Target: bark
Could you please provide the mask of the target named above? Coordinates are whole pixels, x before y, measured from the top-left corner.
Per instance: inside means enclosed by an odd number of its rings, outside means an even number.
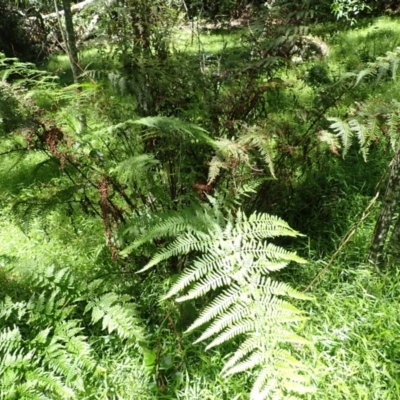
[[[66,30],[64,40],[66,46],[75,85],[79,83],[78,54],[75,36],[71,10],[70,5],[70,0],[62,0],[64,10],[64,14]]]
[[[388,244],[388,249],[387,253],[391,255],[393,257],[397,259],[399,258],[400,254],[400,214],[398,217]]]
[[[75,35],[70,4],[71,0],[62,0],[64,10],[65,28],[66,26],[65,32],[62,26],[60,18],[57,4],[57,0],[54,0],[55,8],[58,15],[58,20],[60,25],[60,29],[63,37],[64,42],[69,59],[73,77],[74,84],[79,84],[79,75],[80,77],[79,68],[78,52],[77,49]],[[80,126],[80,131],[82,132],[86,125],[86,121],[82,112],[79,116]],[[80,90],[79,86],[77,87],[78,97],[81,90]]]
[[[84,33],[79,39],[76,44],[78,48],[84,41],[85,41],[91,38],[92,37],[92,33],[96,27],[97,23],[98,22],[100,17],[99,14],[96,14],[92,19],[88,27]]]
[[[382,204],[380,214],[377,221],[373,235],[369,257],[370,261],[378,265],[382,263],[384,251],[384,247],[396,208],[399,202],[400,190],[400,145],[392,162],[391,172],[386,191]],[[395,239],[398,231],[395,228]],[[398,229],[400,232],[400,225]],[[399,221],[396,225],[399,225]]]

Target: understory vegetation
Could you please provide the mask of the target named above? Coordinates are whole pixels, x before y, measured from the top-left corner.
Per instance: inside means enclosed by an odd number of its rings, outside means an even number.
[[[400,320],[397,303],[400,297],[400,146],[400,87],[398,76],[400,57],[400,25],[396,1],[382,6],[372,1],[285,2],[128,0],[83,2],[0,1],[0,37],[0,62],[0,399],[75,399],[84,400],[213,399],[219,400],[308,399],[400,399]],[[6,30],[11,20],[16,30]]]

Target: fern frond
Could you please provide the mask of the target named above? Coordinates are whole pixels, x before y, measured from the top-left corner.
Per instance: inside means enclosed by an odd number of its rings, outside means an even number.
[[[207,339],[213,336],[223,333],[225,329],[233,325],[237,326],[240,321],[244,321],[249,315],[249,311],[246,304],[242,304],[238,303],[233,305],[229,309],[224,311],[224,313],[213,322],[210,327],[205,330],[201,336],[197,339],[195,343],[198,343]],[[191,329],[192,327],[188,328]]]
[[[328,131],[324,130],[320,130],[318,135],[318,139],[322,142],[326,143],[329,147],[329,148],[335,155],[339,155],[338,151],[341,147],[338,138],[334,135]]]
[[[292,229],[285,221],[278,217],[260,213],[253,213],[248,219],[245,214],[239,210],[237,216],[236,229],[247,236],[256,239],[263,239],[281,236],[292,236],[290,237],[302,236],[300,233]]]
[[[157,135],[162,134],[169,134],[173,132],[179,133],[180,137],[184,138],[188,137],[192,139],[199,140],[200,142],[214,146],[215,144],[214,140],[208,135],[206,130],[194,124],[188,123],[177,118],[171,117],[158,116],[154,117],[145,117],[137,120],[132,123],[146,126],[149,128],[155,128],[157,131]],[[146,135],[147,138],[154,136],[153,132],[148,132]]]
[[[126,256],[146,242],[150,242],[156,239],[175,236],[183,232],[196,232],[201,231],[206,233],[210,225],[218,222],[218,217],[217,212],[209,213],[206,205],[201,206],[193,205],[177,212],[162,213],[154,215],[154,214],[135,219],[135,234],[137,231],[136,225],[142,226],[144,231],[140,233],[131,244],[119,253],[123,256]],[[129,228],[125,231],[125,234],[130,233],[133,229]]]
[[[0,331],[0,354],[4,354],[11,353],[11,350],[13,350],[18,347],[22,340],[22,337],[18,328],[14,326],[13,328],[9,327],[7,327]]]
[[[19,319],[23,317],[26,313],[26,303],[24,302],[14,302],[11,298],[11,297],[7,295],[4,300],[0,302],[0,321],[3,323],[7,321],[10,317],[14,315],[14,313],[17,314],[17,318]]]
[[[251,335],[241,343],[238,349],[234,353],[228,360],[225,364],[221,372],[227,376],[235,373],[234,370],[231,374],[230,371],[243,359],[247,356],[252,353],[257,349],[261,348],[263,344],[262,341],[264,339],[259,336]]]
[[[35,268],[26,268],[25,273],[30,284],[31,296],[28,302],[14,302],[8,296],[0,302],[0,376],[0,399],[76,399],[85,396],[86,385],[94,374],[100,370],[98,359],[88,338],[83,334],[84,330],[81,319],[77,319],[77,303],[84,303],[87,311],[91,310],[93,314],[101,314],[99,319],[107,331],[115,331],[120,337],[141,340],[143,336],[137,317],[129,296],[122,296],[115,293],[105,293],[104,282],[99,279],[87,284],[77,282],[71,269],[65,268],[57,268],[53,265],[46,267],[35,266]],[[23,266],[16,265],[10,271],[14,272]]]
[[[377,57],[376,61],[368,63],[368,67],[358,73],[355,84],[356,87],[364,77],[376,76],[376,85],[384,76],[388,76],[388,72],[391,71],[391,78],[394,80],[396,77],[400,60],[400,48],[398,47],[393,51],[386,52],[386,55],[382,57]]]
[[[179,297],[175,300],[178,302],[183,302],[188,300],[197,298],[203,296],[211,290],[215,290],[222,287],[227,286],[231,283],[233,279],[228,276],[225,272],[210,272],[205,279],[196,283],[194,287],[189,291],[187,295]]]
[[[217,155],[214,155],[209,163],[209,169],[207,182],[209,185],[213,183],[220,174],[221,169],[229,169],[229,164],[221,159],[221,157]]]
[[[247,128],[247,132],[239,137],[238,143],[245,146],[256,149],[259,151],[268,167],[271,174],[275,179],[276,177],[274,171],[272,141],[271,137],[268,136],[265,131],[256,127]]]
[[[156,254],[147,265],[137,272],[141,273],[147,270],[161,262],[170,258],[170,257],[182,254],[188,254],[189,252],[194,250],[199,251],[205,251],[207,248],[207,242],[212,242],[214,238],[211,238],[207,235],[201,232],[197,232],[196,234],[188,233],[180,237],[173,242],[167,248],[161,252]]]
[[[74,198],[72,197],[80,187],[76,185],[71,185],[65,188],[46,191],[42,191],[34,198],[32,198],[32,194],[27,192],[26,197],[24,193],[19,198],[13,205],[11,209],[11,212],[21,230],[28,234],[35,219],[44,220],[47,215],[53,210],[65,205]]]
[[[336,134],[336,136],[340,138],[343,145],[343,155],[342,153],[343,158],[345,157],[351,145],[351,140],[353,136],[353,132],[350,128],[347,122],[343,121],[338,118],[331,117],[327,119],[333,123],[329,126]]]
[[[357,86],[363,78],[372,76],[376,75],[376,68],[372,67],[370,67],[360,71],[357,75],[355,84],[353,85],[356,86]]]
[[[357,103],[355,109],[351,108],[348,112],[355,116],[347,121],[340,120],[339,118],[328,118],[328,120],[333,121],[330,128],[336,132],[336,136],[340,138],[343,144],[343,158],[346,154],[351,144],[351,139],[356,135],[360,148],[360,152],[366,162],[370,148],[373,143],[377,142],[384,132],[390,142],[392,148],[396,152],[399,138],[399,131],[398,126],[400,120],[399,115],[400,106],[395,100],[388,103],[384,102],[379,99],[374,99],[374,101],[363,103]]]
[[[239,362],[235,363],[234,367],[228,370],[229,369],[223,371],[224,375],[227,376],[246,371],[254,368],[261,364],[264,358],[261,351],[253,351],[247,358]]]
[[[393,111],[393,112],[387,114],[386,119],[386,123],[388,128],[387,132],[390,142],[393,151],[396,151],[398,144],[399,137],[400,115],[399,111],[400,109],[400,105],[396,101],[392,101]]]
[[[288,224],[279,218],[257,213],[247,216],[239,209],[234,216],[230,215],[221,223],[212,218],[207,230],[196,231],[193,224],[173,242],[157,252],[141,272],[169,258],[194,251],[199,254],[194,260],[191,266],[187,267],[163,299],[188,291],[176,300],[185,301],[212,293],[217,289],[220,293],[203,311],[187,330],[189,332],[204,324],[210,324],[194,343],[212,339],[205,349],[220,345],[239,336],[245,339],[222,370],[227,375],[251,369],[257,369],[258,378],[256,378],[254,393],[285,393],[307,384],[298,371],[300,364],[286,371],[278,367],[280,346],[303,345],[310,342],[298,336],[293,327],[297,323],[306,319],[301,311],[284,299],[291,298],[307,300],[311,298],[283,283],[274,281],[267,275],[271,272],[283,268],[290,262],[304,263],[306,261],[294,253],[271,243],[270,239],[281,236],[299,236],[298,232],[290,228]],[[288,389],[293,380],[297,384]],[[269,390],[268,384],[275,381]],[[274,366],[272,369],[268,367],[272,362]]]
[[[386,53],[386,55],[387,59],[391,66],[392,78],[394,80],[395,80],[398,69],[399,64],[400,60],[400,49],[398,46],[394,51],[390,51]]]
[[[118,164],[115,169],[121,182],[127,184],[131,184],[138,183],[139,187],[143,186],[143,180],[145,180],[148,173],[151,169],[160,164],[159,160],[157,160],[153,154],[143,154],[131,157]]]
[[[190,332],[202,325],[210,321],[211,321],[219,315],[224,315],[225,311],[229,309],[229,307],[237,302],[240,297],[241,293],[240,294],[241,289],[240,286],[233,284],[222,294],[215,299],[211,304],[206,307],[200,315],[195,321],[185,332]]]
[[[84,313],[92,310],[92,323],[94,324],[101,320],[102,322],[102,328],[110,333],[116,331],[121,338],[130,338],[135,337],[138,339],[142,339],[142,333],[137,324],[137,320],[133,306],[125,299],[112,292],[108,292],[100,297],[96,297],[89,299],[84,311]]]

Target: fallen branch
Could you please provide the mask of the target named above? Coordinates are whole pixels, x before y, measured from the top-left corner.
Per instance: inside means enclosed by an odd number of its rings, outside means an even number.
[[[87,29],[77,42],[77,46],[79,47],[83,42],[91,38],[93,32],[100,17],[99,14],[96,14],[92,19]]]
[[[71,7],[71,13],[73,14],[77,13],[81,11],[88,6],[97,2],[99,3],[103,3],[108,7],[116,1],[114,0],[85,0],[72,6]],[[45,20],[53,18],[57,18],[57,12],[56,12],[45,15],[42,15],[42,18]],[[64,11],[60,10],[62,11],[59,11],[59,15],[63,15]]]

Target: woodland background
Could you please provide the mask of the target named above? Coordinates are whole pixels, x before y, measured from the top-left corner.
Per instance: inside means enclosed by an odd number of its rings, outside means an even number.
[[[0,0],[0,399],[219,399],[400,399],[399,272],[400,240],[400,106],[398,72],[400,57],[400,5],[397,1],[325,0],[288,1],[206,0],[14,0]]]

